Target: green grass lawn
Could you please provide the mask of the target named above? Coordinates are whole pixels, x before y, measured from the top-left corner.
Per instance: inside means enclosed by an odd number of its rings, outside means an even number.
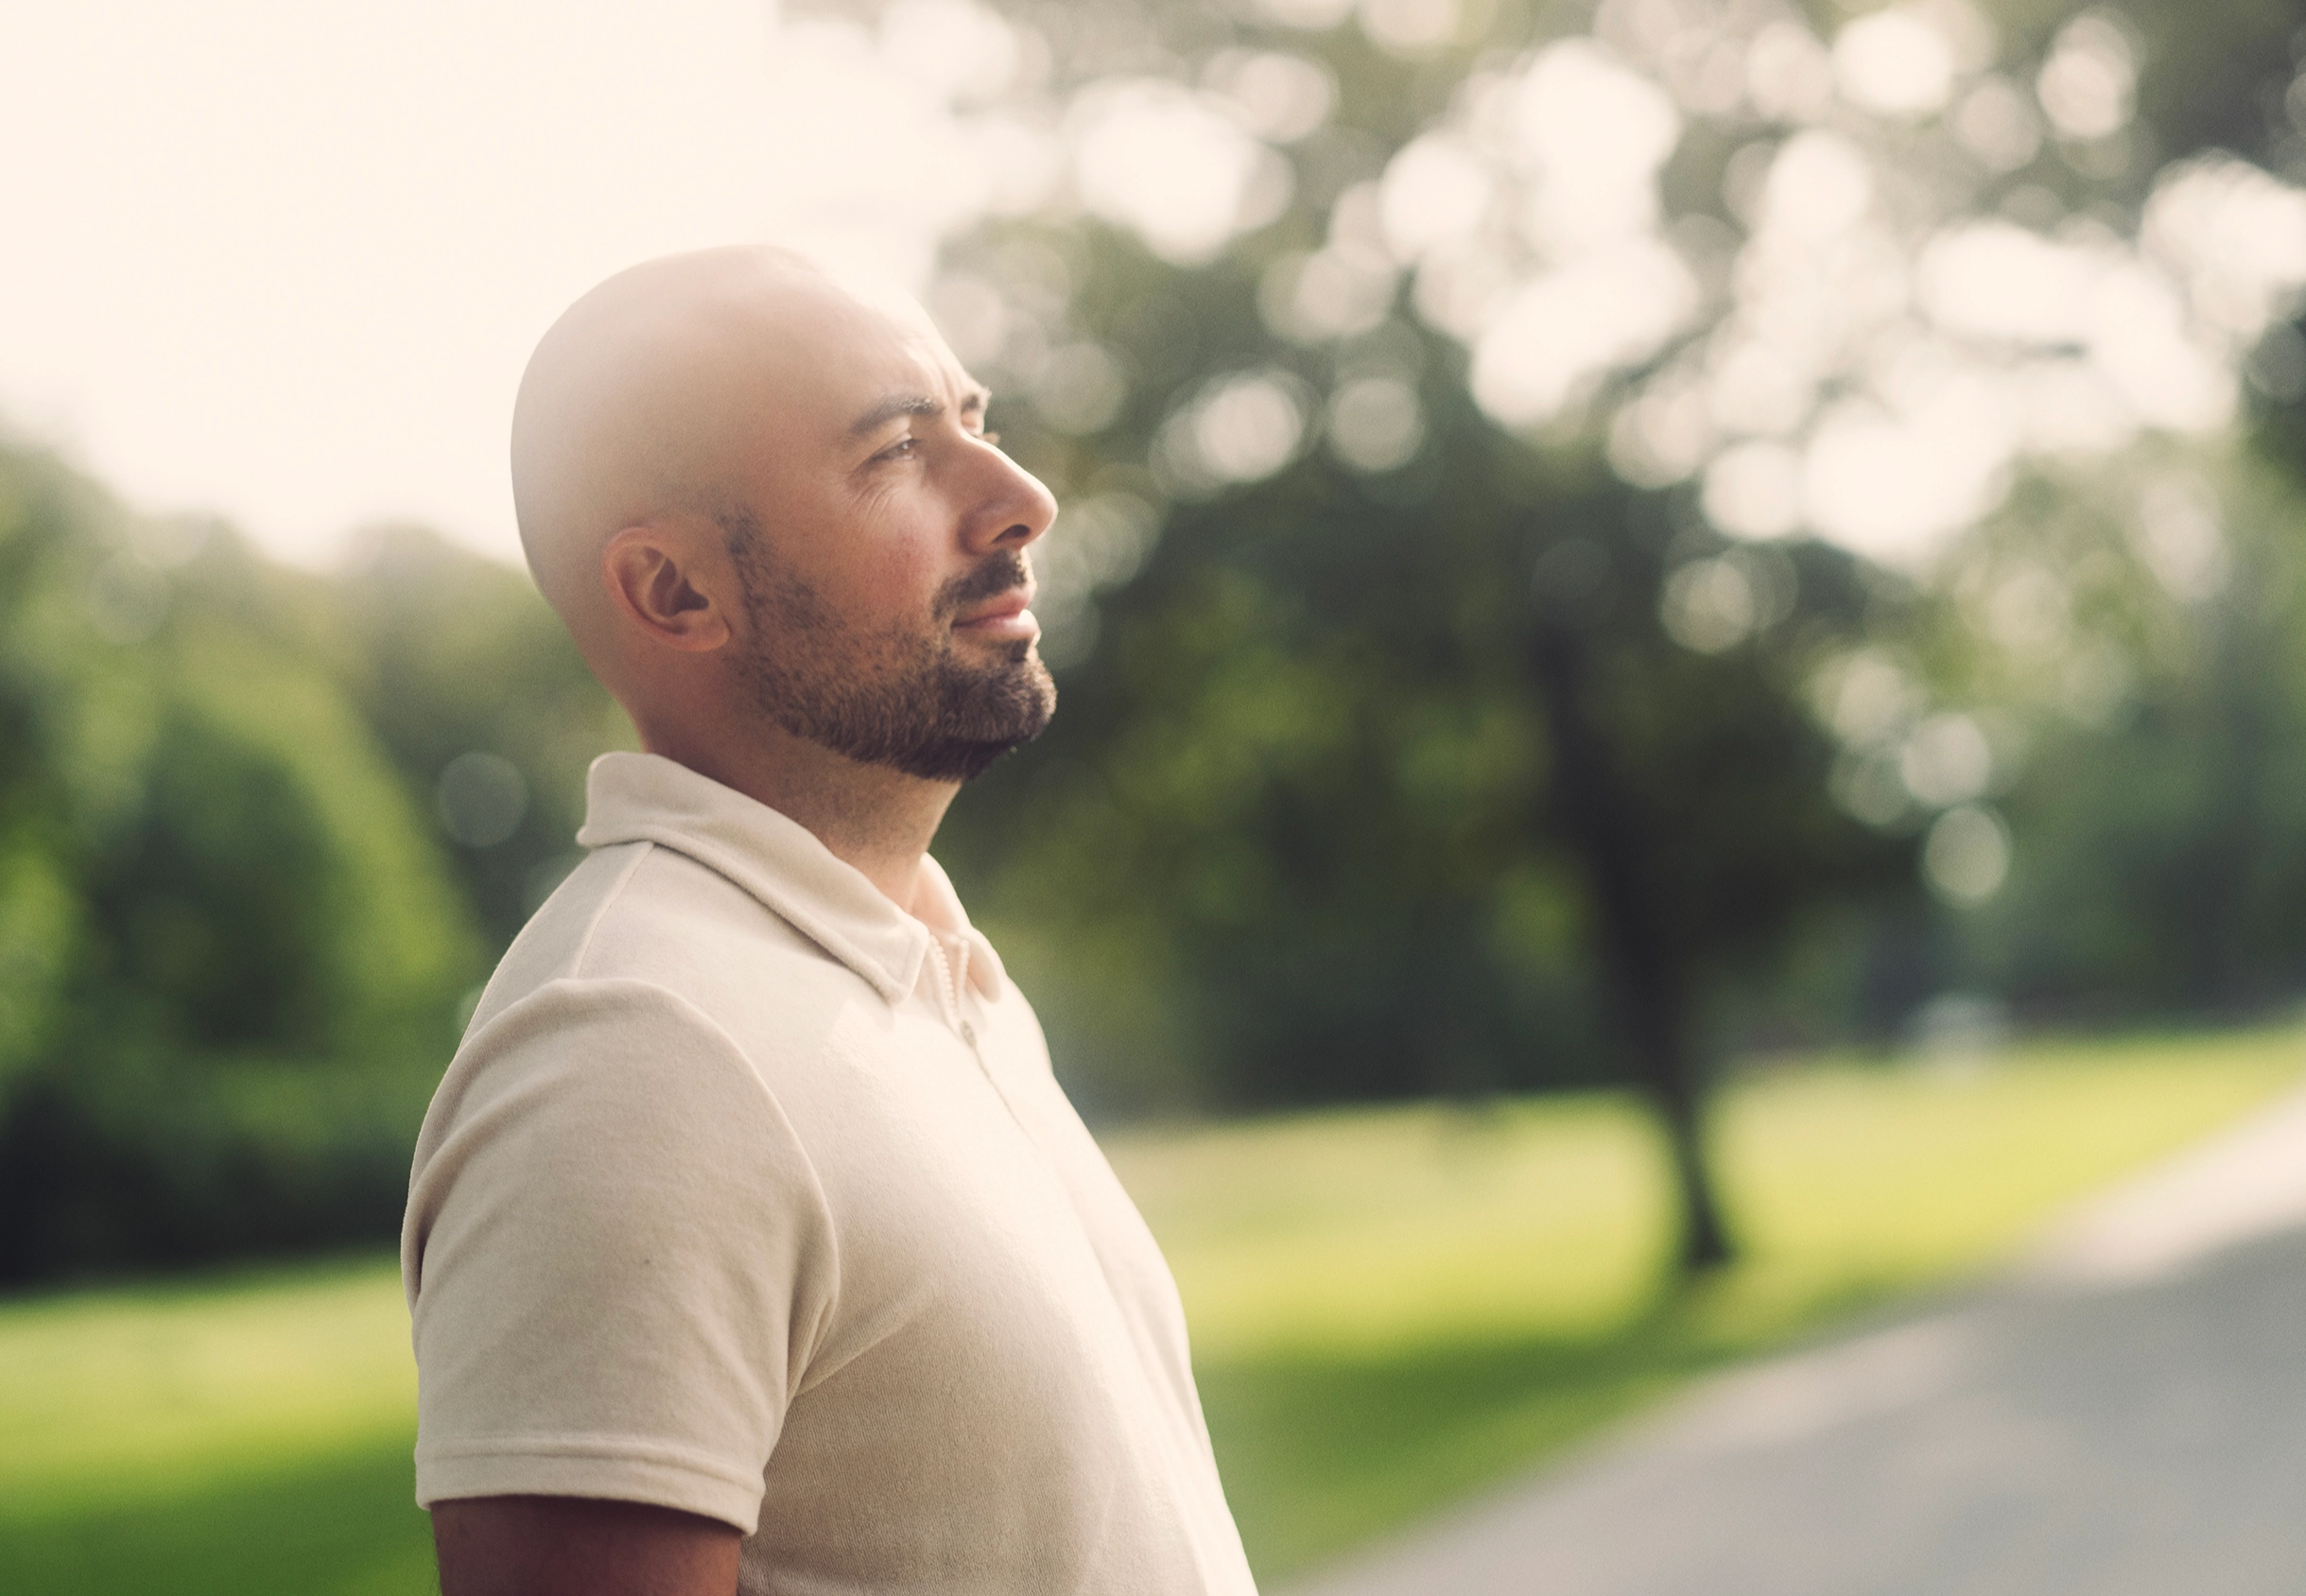
[[[1660,1284],[1667,1214],[1659,1152],[1640,1115],[1610,1096],[1333,1113],[1115,1137],[1112,1154],[1172,1258],[1193,1324],[1203,1391],[1231,1495],[1260,1575],[1284,1576],[1534,1462],[1706,1368],[1813,1333],[1847,1313],[1987,1266],[2063,1203],[2228,1120],[2301,1077],[2306,1039],[2288,1032],[2029,1048],[1992,1073],[1956,1079],[1882,1067],[1821,1066],[1742,1084],[1721,1100],[1715,1144],[1745,1258],[1732,1272],[1691,1291]],[[425,1521],[408,1497],[413,1379],[396,1278],[389,1260],[364,1259],[154,1286],[55,1294],[0,1303],[0,1588],[57,1596],[161,1589],[185,1596],[408,1596],[432,1589]]]

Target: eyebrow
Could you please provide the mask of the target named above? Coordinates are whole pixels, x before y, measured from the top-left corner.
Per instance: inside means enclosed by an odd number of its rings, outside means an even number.
[[[872,407],[852,425],[852,436],[861,437],[876,432],[892,421],[903,416],[933,418],[943,414],[945,408],[944,402],[932,396],[920,394],[899,394],[885,398]],[[963,396],[962,408],[982,410],[990,401],[989,390],[976,388]]]

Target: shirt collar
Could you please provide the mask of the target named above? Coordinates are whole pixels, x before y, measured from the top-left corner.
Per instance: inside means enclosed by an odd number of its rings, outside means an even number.
[[[999,997],[1004,972],[991,946],[970,925],[946,876],[931,858],[923,858],[916,915],[899,909],[856,868],[832,854],[813,833],[772,807],[660,755],[619,752],[598,756],[588,772],[587,819],[575,841],[588,849],[644,840],[672,849],[722,875],[873,985],[888,1002],[895,1003],[916,989],[932,935],[966,944],[968,980],[988,1001]]]

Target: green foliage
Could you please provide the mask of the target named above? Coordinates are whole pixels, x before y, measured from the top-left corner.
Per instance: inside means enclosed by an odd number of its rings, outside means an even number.
[[[2032,1015],[2237,1014],[2291,998],[2306,981],[2289,750],[2306,745],[2306,662],[2280,642],[2301,602],[2282,529],[2297,520],[2296,485],[2259,480],[2231,506],[2242,559],[2227,595],[2173,603],[2126,554],[2150,443],[2084,468],[2046,465],[1976,542],[2049,571],[2074,610],[2060,651],[2003,651],[1960,549],[1926,574],[1872,569],[1817,546],[1737,546],[1712,532],[1692,487],[1637,492],[1607,479],[1599,441],[1621,401],[1683,358],[1703,365],[1735,346],[1734,252],[1755,217],[1735,191],[1810,120],[1697,92],[1694,62],[1768,14],[1741,7],[1483,6],[1448,37],[1389,52],[1348,12],[1305,26],[1257,5],[1006,0],[999,8],[1046,40],[1050,70],[1014,92],[1041,110],[1150,74],[1224,96],[1245,52],[1280,51],[1335,90],[1320,126],[1268,137],[1274,203],[1189,268],[1102,221],[1087,178],[1032,217],[993,221],[945,252],[958,304],[1002,303],[984,357],[1007,442],[1071,505],[1042,552],[1066,703],[1049,736],[962,801],[946,846],[1039,994],[1073,1081],[1107,1110],[1588,1082],[1628,1066],[1682,1121],[1713,1060],[1755,1040],[1895,1032],[1930,996],[1961,985],[2004,995]],[[1683,347],[1583,390],[1544,429],[1509,439],[1467,400],[1467,354],[1383,235],[1376,180],[1408,139],[1447,120],[1465,132],[1525,50],[1590,30],[1635,55],[1681,99],[1681,141],[1659,179],[1668,230],[1708,285]],[[2140,64],[2140,119],[2089,147],[2045,136],[2005,170],[1973,161],[1945,115],[1875,124],[1844,102],[1818,122],[1873,152],[1888,210],[2127,231],[2166,162],[2221,145],[2295,171],[2293,8],[2265,1],[2205,12],[2149,3],[2113,16]],[[1849,776],[1884,755],[1829,737],[1821,685],[1861,649],[1896,657],[1933,710],[1977,713],[1996,732],[1994,804],[2017,825],[2016,867],[1994,904],[1932,900],[1916,872],[1931,815],[1852,801]],[[1247,373],[1291,397],[1305,429],[1285,467],[1193,477],[1170,447],[1207,393]],[[1776,617],[1717,647],[1659,623],[1679,584],[1713,564],[1777,592]],[[1336,444],[1336,406],[1372,376],[1412,390],[1425,441],[1392,465],[1346,464]],[[2078,8],[2067,0],[2001,0],[1976,43],[2022,92]],[[1306,251],[1361,272],[1366,304],[1288,311]],[[1050,373],[1084,347],[1110,359],[1120,400],[1084,419]],[[1099,506],[1135,500],[1160,538],[1114,559]],[[2111,655],[2120,680],[2105,703],[2050,690]],[[1798,7],[1829,39],[1852,8]],[[2301,433],[2296,404],[2271,406],[2274,434]],[[1855,367],[1828,390],[1866,390]]]
[[[430,817],[439,806],[442,775],[459,755],[480,751],[509,760],[522,776],[528,801],[513,830],[483,846],[446,837],[451,861],[491,944],[505,946],[575,860],[573,837],[582,820],[585,769],[604,750],[633,747],[630,723],[590,674],[565,631],[523,573],[458,549],[421,528],[388,528],[373,532],[336,593],[355,659],[345,674],[349,694],[397,769],[412,805]]]
[[[2008,889],[1965,920],[1942,951],[1948,976],[2000,989],[2036,1012],[2123,1021],[2143,1015],[2256,1013],[2296,998],[2306,955],[2306,637],[2297,620],[2306,598],[2306,554],[2296,488],[2245,452],[2218,463],[2224,554],[2232,569],[2218,592],[2177,598],[2159,590],[2151,577],[2101,556],[2098,591],[2078,583],[2075,603],[2127,687],[2090,720],[2041,718],[2024,775],[2005,800],[2020,841]],[[2105,546],[2121,534],[2119,512],[2089,516],[2087,495],[2070,492],[2063,509]]]
[[[1313,331],[1274,309],[1309,252],[1382,256],[1368,180],[1517,49],[1599,25],[1592,8],[1501,2],[1427,55],[1380,49],[1359,25],[1299,30],[1244,6],[1015,0],[1051,46],[1042,95],[1145,72],[1222,87],[1244,47],[1295,53],[1338,92],[1324,125],[1267,147],[1290,173],[1288,203],[1200,266],[1178,265],[1077,210],[997,220],[953,245],[945,265],[1003,306],[981,373],[1004,391],[997,425],[1068,508],[1038,556],[1065,703],[1051,733],[963,795],[938,846],[1047,1018],[1066,1082],[1096,1115],[1642,1082],[1697,1168],[1700,1093],[1716,1064],[1751,1046],[1892,1033],[1937,992],[1976,987],[2040,1016],[2236,1015],[2292,1000],[2306,983],[2306,662],[2296,534],[2306,408],[2262,403],[2255,454],[2042,470],[1924,581],[1810,544],[1738,546],[1709,529],[1695,488],[1630,489],[1603,466],[1600,420],[1651,373],[1606,378],[1542,432],[1509,438],[1469,401],[1465,344],[1434,331],[1390,264],[1378,304]],[[524,577],[407,527],[377,530],[333,578],[275,569],[211,525],[134,517],[52,461],[0,453],[0,1279],[311,1244],[388,1231],[417,1113],[475,983],[570,863],[586,763],[631,733]],[[2300,147],[2273,90],[2291,80],[2288,7],[2256,0],[2202,12],[2133,7],[2143,121],[2087,151],[2049,140],[2019,170],[1981,177],[1937,122],[1867,131],[1891,173],[1945,175],[1965,207],[2060,205],[2122,232],[2162,160],[2221,141],[2280,165]],[[1820,686],[1861,652],[1893,661],[1931,710],[1973,713],[1996,734],[1993,807],[2016,828],[2008,884],[1983,908],[1932,901],[1915,874],[1931,813],[1853,804],[1852,781],[1899,758],[1832,728]],[[2124,552],[2144,468],[2206,472],[2224,500],[2235,572],[2223,593],[2174,598]],[[1661,184],[1692,261],[1725,266],[1742,222],[1724,184],[1795,125],[1737,111],[1691,113]],[[1245,373],[1269,382],[1304,424],[1285,464],[1223,483],[1181,466],[1176,429],[1207,393]],[[1411,396],[1418,437],[1393,464],[1350,461],[1328,418],[1356,382]],[[1691,642],[1674,595],[1708,570],[1771,600],[1736,639]],[[1991,6],[2013,82],[2074,10],[2065,0]],[[1111,416],[1068,408],[1050,351],[1109,360],[1120,389]],[[2042,578],[2064,611],[2048,646],[2001,638],[2009,590]]]
[[[0,1280],[381,1239],[396,1229],[415,1128],[461,1022],[461,1002],[572,860],[586,763],[630,732],[522,575],[405,528],[373,533],[354,568],[336,580],[290,572],[260,560],[221,527],[134,517],[52,460],[0,451]],[[468,755],[504,762],[489,834],[454,836],[442,772]]]
[[[407,1146],[483,949],[420,811],[338,678],[335,599],[325,584],[260,563],[219,529],[139,522],[48,460],[3,456],[0,711],[9,724],[0,802],[0,952],[10,978],[0,1012],[0,1279],[387,1234],[405,1184]]]
[[[1061,257],[1080,283],[1075,325],[1179,391],[1252,358],[1295,363],[1317,387],[1368,360],[1417,372],[1432,440],[1402,471],[1368,475],[1314,451],[1256,486],[1174,502],[1132,579],[1096,598],[1096,649],[1061,672],[1063,706],[1049,733],[962,798],[940,846],[1041,998],[1074,1089],[1102,1111],[1524,1088],[1608,1079],[1622,1053],[1609,994],[1633,980],[1598,930],[1591,849],[1565,802],[1561,732],[1534,655],[1549,627],[1572,638],[1585,667],[1578,694],[1645,860],[1633,894],[1663,934],[1657,978],[1677,988],[1767,977],[1787,937],[1830,903],[1906,882],[1909,843],[1866,833],[1828,801],[1829,748],[1802,697],[1813,663],[1884,603],[1847,557],[1805,546],[1774,566],[1799,595],[1800,616],[1732,654],[1709,658],[1673,642],[1659,621],[1662,587],[1679,564],[1724,549],[1683,494],[1627,490],[1586,449],[1537,454],[1498,436],[1466,398],[1461,355],[1400,323],[1338,353],[1281,349],[1258,322],[1254,272],[1167,268],[1123,238],[1091,229],[1076,236],[1032,232],[980,241],[987,271],[1027,248]],[[1094,440],[1071,439],[1014,409],[997,419],[1021,457],[1092,503],[1159,492],[1137,469],[1162,409],[1150,405]]]

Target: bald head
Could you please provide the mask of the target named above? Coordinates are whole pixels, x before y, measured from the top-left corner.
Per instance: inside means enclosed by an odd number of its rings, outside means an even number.
[[[619,529],[676,515],[723,516],[742,512],[761,457],[779,446],[776,406],[792,398],[864,321],[891,330],[926,330],[926,320],[908,302],[835,279],[804,256],[769,247],[737,247],[664,257],[620,272],[581,298],[547,331],[529,363],[516,401],[511,434],[511,474],[520,535],[534,578],[598,671],[614,674],[610,605],[598,574],[603,547]]]
[[[644,746],[758,795],[809,772],[837,786],[863,769],[935,785],[961,781],[1047,722],[1054,689],[1037,656],[1028,549],[1056,513],[1049,491],[1004,453],[984,426],[989,397],[910,300],[836,278],[787,251],[745,247],[668,257],[620,273],[577,302],[545,335],[526,373],[513,416],[512,472],[520,529],[532,571],[596,672],[632,716]]]

